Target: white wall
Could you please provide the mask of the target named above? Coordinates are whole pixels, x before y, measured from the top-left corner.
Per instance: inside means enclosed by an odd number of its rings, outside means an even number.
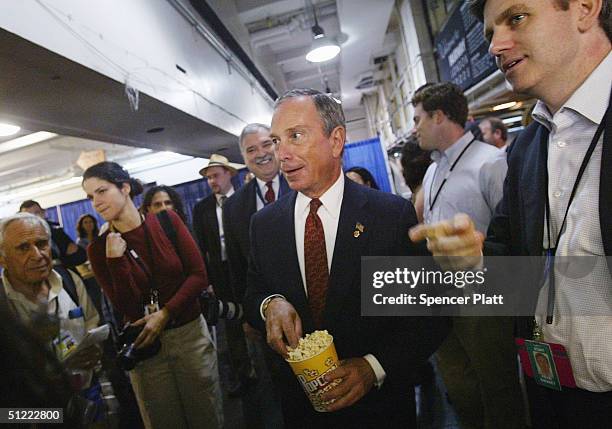
[[[375,135],[370,135],[368,128],[366,113],[364,107],[360,106],[359,108],[345,111],[346,126],[347,132],[347,142],[356,142],[366,140],[375,137]]]
[[[144,183],[156,182],[159,184],[174,185],[195,180],[202,178],[198,173],[201,168],[206,165],[207,161],[201,158],[192,158],[187,160],[171,164],[165,166],[133,173],[133,177],[140,179]],[[0,218],[16,213],[22,200],[29,199],[33,199],[39,202],[43,208],[45,208],[80,200],[87,197],[81,187],[80,180],[78,182],[61,188],[34,194],[9,204],[0,206]],[[240,164],[232,164],[238,168],[244,167]]]
[[[138,90],[233,134],[238,134],[247,122],[269,123],[271,116],[271,100],[235,70],[230,70],[226,61],[193,27],[172,3],[181,3],[199,19],[187,0],[110,0],[94,1],[72,0],[20,0],[3,3],[0,18],[0,27],[120,82],[127,82]],[[186,75],[176,69],[176,63],[187,71]]]

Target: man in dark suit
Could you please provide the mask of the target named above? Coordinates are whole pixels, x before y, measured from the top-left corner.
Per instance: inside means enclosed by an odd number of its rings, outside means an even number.
[[[193,210],[193,227],[196,238],[206,262],[206,266],[209,280],[217,297],[224,302],[237,301],[229,281],[229,266],[225,232],[223,226],[223,212],[226,200],[235,193],[231,180],[237,172],[235,168],[231,166],[227,158],[214,153],[205,167],[200,170],[200,174],[206,178],[213,194],[197,203]],[[240,320],[223,320],[227,341],[231,371],[230,375],[232,384],[229,388],[229,396],[239,396],[245,393],[245,389],[254,375],[253,370],[248,354]]]
[[[612,85],[612,68],[610,15],[612,7],[611,0],[568,1],[474,0],[471,8],[485,24],[485,34],[490,41],[490,53],[496,56],[499,68],[515,91],[539,98],[533,112],[534,122],[517,138],[508,151],[508,171],[504,187],[504,195],[491,222],[486,239],[474,229],[474,224],[464,214],[452,220],[417,228],[410,233],[414,240],[428,238],[428,247],[435,256],[464,255],[464,266],[470,266],[484,254],[501,255],[540,256],[545,254],[550,262],[558,256],[591,256],[595,262],[589,274],[578,280],[559,275],[555,270],[547,270],[539,295],[536,325],[522,331],[523,336],[535,332],[534,339],[563,346],[566,350],[576,387],[563,387],[562,391],[548,389],[527,378],[533,428],[597,428],[609,426],[612,413],[612,351],[610,346],[612,267],[602,256],[612,254],[612,142],[610,96]],[[555,290],[549,301],[551,284]]]
[[[218,154],[213,154],[210,158],[208,164],[200,170],[200,174],[205,177],[212,191],[210,195],[197,203],[193,210],[193,227],[196,240],[205,259],[208,277],[216,295],[223,300],[233,300],[233,295],[229,286],[228,266],[224,232],[222,226],[222,208],[225,201],[235,192],[231,180],[237,172],[235,168],[231,166],[228,159]]]
[[[341,169],[346,133],[344,117],[340,104],[332,98],[317,91],[304,89],[289,91],[277,101],[272,121],[272,138],[282,171],[294,192],[254,215],[251,224],[251,251],[245,302],[248,321],[266,334],[268,343],[277,353],[271,370],[281,395],[286,427],[416,427],[413,384],[419,369],[440,344],[447,331],[445,320],[438,318],[361,317],[360,269],[361,255],[402,255],[419,252],[407,239],[408,228],[417,222],[413,204],[396,196],[369,189],[345,179]],[[326,376],[326,382],[342,378],[342,383],[323,394],[322,399],[331,402],[326,413],[315,412],[286,362],[287,346],[295,347],[301,336],[317,329],[327,329],[333,337],[342,365]]]
[[[269,126],[255,123],[246,126],[243,130],[240,137],[240,149],[245,163],[250,172],[254,174],[255,178],[238,190],[226,203],[223,210],[226,244],[230,273],[230,283],[237,300],[241,302],[246,288],[246,283],[249,249],[249,229],[251,216],[255,213],[278,199],[289,192],[289,188],[285,179],[279,173],[279,163],[275,156]]]
[[[230,284],[237,301],[241,303],[245,292],[249,250],[249,229],[251,216],[264,207],[272,203],[290,191],[286,181],[279,173],[279,165],[270,136],[270,128],[264,124],[253,123],[246,126],[241,133],[239,143],[242,156],[247,167],[254,176],[252,180],[239,189],[225,204],[223,210],[225,238],[230,272]],[[279,401],[270,377],[264,354],[265,344],[259,332],[253,329],[248,323],[244,321],[243,328],[252,362],[257,371],[258,383],[252,394],[245,398],[253,406],[245,408],[245,416],[253,427],[277,428],[282,426],[282,418]]]

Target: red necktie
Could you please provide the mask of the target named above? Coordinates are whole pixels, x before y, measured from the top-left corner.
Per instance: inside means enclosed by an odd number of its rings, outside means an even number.
[[[317,214],[317,210],[322,204],[320,200],[315,198],[310,201],[310,211],[307,217],[305,225],[304,246],[305,273],[309,304],[315,325],[317,328],[321,327],[323,308],[324,310],[329,275],[324,232],[323,226],[321,220]]]
[[[264,196],[264,198],[267,204],[271,203],[275,201],[275,195],[274,190],[272,186],[272,181],[268,181],[267,183],[266,181],[267,190]]]

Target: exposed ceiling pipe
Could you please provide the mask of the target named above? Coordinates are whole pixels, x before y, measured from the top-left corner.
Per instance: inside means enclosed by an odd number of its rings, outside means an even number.
[[[292,11],[284,14],[273,16],[248,23],[245,24],[250,34],[255,34],[261,31],[265,31],[279,26],[286,25],[296,18],[299,21],[301,30],[308,30],[312,27],[314,20],[312,16],[312,8],[309,9],[305,8]],[[320,5],[317,5],[317,17],[321,20],[328,18],[337,16],[337,9],[335,1]]]
[[[255,32],[250,35],[251,43],[254,48],[259,48],[265,45],[269,45],[273,43],[280,42],[289,39],[294,31],[300,29],[301,25],[298,19],[293,19],[287,24],[281,25],[268,29]]]

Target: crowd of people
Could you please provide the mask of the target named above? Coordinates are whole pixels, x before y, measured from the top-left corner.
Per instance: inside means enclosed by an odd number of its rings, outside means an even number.
[[[200,171],[212,192],[194,207],[190,226],[180,196],[170,185],[149,188],[139,208],[133,198],[145,190],[119,163],[107,161],[91,166],[83,174],[82,188],[105,224],[99,227],[93,214],[84,214],[78,219],[76,244],[57,223],[49,221],[37,201],[24,201],[18,213],[0,220],[0,330],[6,374],[1,387],[7,395],[15,388],[11,406],[62,407],[69,427],[107,427],[100,373],[108,364],[116,374],[112,381],[123,409],[122,427],[171,428],[223,428],[225,419],[217,348],[211,327],[222,322],[229,355],[230,397],[241,397],[267,379],[270,383],[249,399],[260,412],[247,416],[247,428],[418,427],[414,385],[436,382],[433,374],[439,374],[461,428],[608,428],[612,415],[612,268],[604,256],[612,254],[612,177],[610,1],[606,0],[564,1],[473,0],[469,6],[484,25],[491,52],[514,91],[537,98],[532,123],[511,143],[504,122],[494,116],[481,120],[477,128],[468,128],[468,98],[452,83],[429,83],[416,90],[412,98],[415,126],[411,139],[403,149],[404,176],[413,193],[412,202],[381,190],[373,175],[363,166],[342,170],[347,127],[340,102],[314,89],[290,89],[275,102],[271,124],[247,124],[237,142],[252,179],[235,190],[236,169],[223,155],[213,154]],[[546,257],[537,309],[531,317],[362,316],[360,265],[363,256],[424,256],[448,270],[476,269],[488,255]],[[316,412],[285,358],[303,335],[318,330],[329,330],[342,363],[319,381],[330,384],[320,396],[328,412]],[[555,257],[599,256],[590,271],[579,280],[556,274]],[[109,323],[109,340],[88,344],[102,323]],[[517,365],[519,341],[532,357]]]

